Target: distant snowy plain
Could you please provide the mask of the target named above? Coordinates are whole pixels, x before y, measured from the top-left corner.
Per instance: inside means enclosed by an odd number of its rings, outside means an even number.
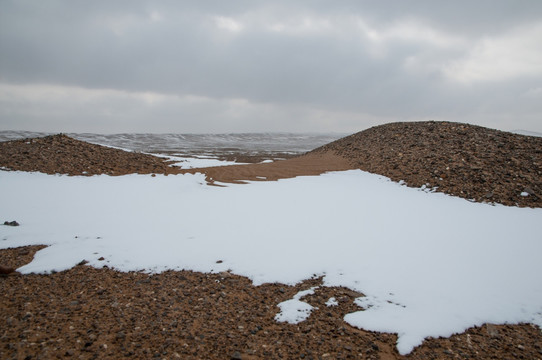
[[[446,337],[482,323],[532,323],[542,326],[542,209],[517,208],[475,203],[445,195],[402,186],[383,177],[356,170],[308,177],[216,187],[206,185],[203,175],[150,176],[146,175],[76,177],[0,171],[1,220],[18,220],[20,227],[0,226],[0,248],[39,244],[50,245],[37,253],[33,262],[17,270],[25,274],[67,270],[83,260],[96,267],[108,266],[123,271],[160,272],[169,269],[186,269],[203,272],[231,271],[249,278],[257,285],[268,282],[294,284],[317,275],[323,276],[325,286],[344,286],[367,295],[356,300],[361,310],[344,316],[347,323],[364,329],[398,334],[397,348],[401,354],[408,354],[427,337]],[[301,293],[277,310],[277,321],[300,322],[310,315],[310,307],[304,306]]]

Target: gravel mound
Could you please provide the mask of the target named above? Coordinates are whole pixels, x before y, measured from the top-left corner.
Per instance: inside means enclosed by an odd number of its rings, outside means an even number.
[[[505,205],[525,207],[542,207],[542,138],[515,134],[472,125],[458,123],[429,121],[393,123],[375,127],[343,138],[313,150],[311,153],[325,153],[331,151],[349,160],[352,166],[370,172],[386,176],[395,181],[405,181],[408,186],[417,187],[425,186],[445,193],[479,202],[501,203]]]
[[[49,174],[89,175],[103,174],[114,175],[122,175],[132,173],[139,173],[144,174],[153,173],[164,174],[171,170],[168,162],[161,158],[146,154],[126,151],[80,141],[62,134],[33,138],[0,142],[0,166],[11,170],[30,171],[37,171]]]

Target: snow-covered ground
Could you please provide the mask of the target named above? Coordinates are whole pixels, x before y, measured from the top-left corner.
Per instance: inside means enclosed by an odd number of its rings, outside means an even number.
[[[241,165],[244,163],[237,163],[239,162],[221,160],[211,157],[202,157],[196,156],[192,157],[174,156],[160,156],[176,162],[172,164],[182,169],[204,168],[209,167],[223,166],[236,165]]]
[[[402,186],[383,177],[355,170],[318,176],[218,187],[206,186],[203,175],[152,176],[147,175],[75,177],[0,171],[1,221],[18,220],[20,227],[0,226],[0,248],[37,244],[51,245],[37,253],[33,262],[19,269],[21,273],[60,271],[72,267],[84,259],[97,268],[106,265],[123,271],[140,270],[158,272],[168,269],[188,269],[205,272],[231,271],[248,277],[257,285],[267,282],[297,283],[316,274],[324,276],[324,286],[344,286],[368,295],[356,300],[361,310],[345,316],[347,323],[369,330],[398,333],[398,352],[406,355],[426,337],[447,336],[484,323],[509,323],[528,322],[542,326],[542,209],[516,208],[473,203],[461,199]]]

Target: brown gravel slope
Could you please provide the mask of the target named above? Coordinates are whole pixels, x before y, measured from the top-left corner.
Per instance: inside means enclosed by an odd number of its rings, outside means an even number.
[[[429,187],[438,187],[437,191],[481,202],[491,202],[514,206],[542,207],[542,138],[515,134],[472,125],[458,123],[428,121],[395,123],[374,127],[338,140],[314,150],[310,153],[326,153],[331,151],[349,160],[352,166],[370,172],[386,176],[395,181],[404,180],[409,186],[418,187],[425,185]],[[524,192],[530,196],[520,196]]]
[[[146,154],[126,151],[80,141],[61,134],[44,137],[0,142],[0,166],[11,170],[30,171],[37,171],[49,174],[89,175],[103,174],[114,175],[121,175],[133,173],[147,174],[152,173],[168,173],[171,169],[168,162],[161,158]]]

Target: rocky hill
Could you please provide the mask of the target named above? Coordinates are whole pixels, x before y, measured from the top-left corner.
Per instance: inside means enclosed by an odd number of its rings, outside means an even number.
[[[31,171],[36,171],[51,174],[86,175],[106,174],[113,175],[122,175],[132,173],[146,174],[151,173],[166,173],[171,170],[169,163],[158,157],[151,155],[121,150],[77,140],[62,134],[43,137],[0,142],[0,166],[10,170]]]
[[[408,186],[417,187],[425,186],[449,194],[480,202],[487,202],[526,207],[542,207],[542,138],[515,134],[472,125],[458,123],[429,121],[427,122],[412,122],[392,123],[371,128],[343,138],[313,150],[311,153],[320,153],[333,152],[347,159],[352,166],[372,173],[384,175],[395,181],[404,181]]]

